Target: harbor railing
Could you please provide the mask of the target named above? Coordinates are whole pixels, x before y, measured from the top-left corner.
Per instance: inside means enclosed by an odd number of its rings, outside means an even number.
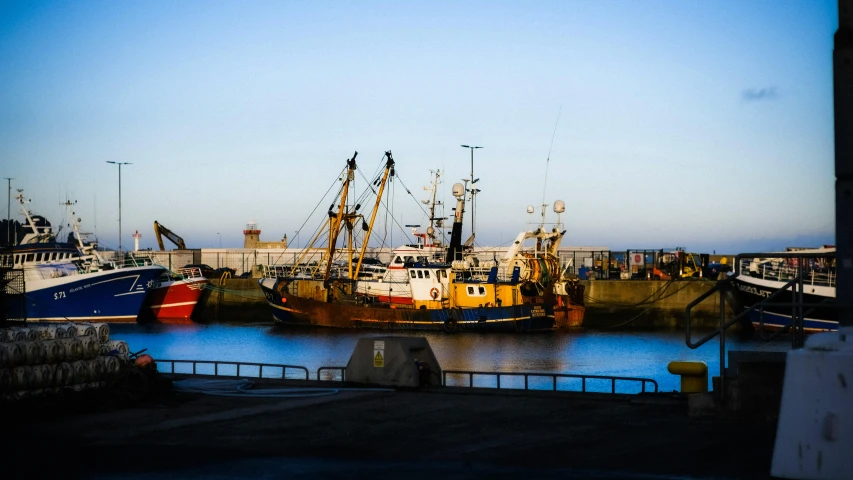
[[[306,367],[292,365],[260,363],[201,360],[184,360],[158,359],[157,364],[170,364],[168,373],[175,374],[209,375],[218,376],[243,376],[259,378],[286,379],[295,379],[308,380],[310,376]],[[300,373],[298,378],[292,375],[288,377],[288,370]],[[190,367],[187,372],[175,367],[180,365]],[[264,375],[265,367],[268,375]],[[161,368],[161,372],[166,373]]]
[[[613,394],[656,393],[660,390],[655,380],[647,378],[580,374],[528,372],[498,372],[455,370],[443,370],[440,385],[475,388],[520,389],[526,390]],[[166,368],[160,368],[160,372],[173,374],[263,378],[271,379],[310,380],[307,367],[282,364],[201,360],[183,360],[161,359],[156,362],[161,365],[169,364]],[[345,382],[347,367],[343,366],[322,366],[317,369],[316,380]],[[467,375],[467,385],[448,384],[448,377]],[[475,385],[475,377],[494,377],[494,386]],[[579,388],[567,388],[567,380],[580,380]],[[523,379],[523,385],[519,382],[507,381],[507,377],[515,379]],[[609,385],[604,389],[595,389],[593,385]],[[545,382],[538,382],[537,379],[549,379],[546,389]],[[635,384],[635,388],[621,387],[625,384]]]
[[[738,323],[751,323],[750,314],[755,311],[759,317],[759,339],[768,341],[783,333],[791,332],[792,349],[803,348],[805,338],[804,323],[806,315],[818,307],[834,308],[834,304],[823,302],[805,302],[804,297],[805,286],[835,286],[834,263],[835,252],[811,252],[793,251],[789,252],[755,253],[742,253],[735,257],[735,271],[733,275],[717,282],[715,286],[689,304],[685,311],[685,327],[686,343],[689,348],[696,349],[714,338],[719,336],[719,346],[720,390],[725,392],[726,372],[726,345],[728,328]],[[783,285],[762,300],[734,314],[733,318],[726,320],[726,293],[734,290],[734,283],[741,275],[777,281],[786,281]],[[700,303],[717,292],[720,293],[719,316],[719,327],[697,340],[693,340],[692,331],[691,310]],[[791,307],[791,325],[769,336],[764,335],[763,313],[766,307]],[[792,301],[780,302],[781,298],[786,292],[790,293]]]
[[[514,386],[507,386],[505,381],[502,386],[501,378],[506,377],[523,378],[523,390],[534,390],[531,386],[530,379],[545,378],[550,378],[549,386],[551,391],[578,391],[582,393],[606,393],[615,394],[624,392],[617,391],[617,383],[630,383],[639,384],[639,393],[658,393],[658,384],[655,380],[646,378],[577,374],[545,373],[517,372],[493,372],[458,370],[442,370],[442,386],[448,386],[447,375],[468,375],[468,382],[467,387],[474,388],[474,376],[485,376],[495,378],[496,388],[519,388]],[[566,382],[558,382],[558,379],[575,379],[580,380],[580,390],[559,389],[560,384]],[[590,380],[594,381],[599,380],[606,381],[610,386],[610,391],[593,391],[588,388]],[[535,390],[545,390],[542,388],[535,388]]]

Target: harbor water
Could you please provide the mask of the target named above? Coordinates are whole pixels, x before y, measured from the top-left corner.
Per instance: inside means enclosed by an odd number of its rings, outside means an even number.
[[[681,379],[667,372],[667,364],[672,361],[701,361],[707,364],[710,377],[719,374],[719,343],[715,338],[696,350],[686,347],[684,332],[675,330],[566,330],[532,334],[482,334],[406,333],[363,330],[309,329],[279,327],[267,324],[259,325],[200,324],[186,325],[154,325],[126,324],[111,326],[111,338],[125,340],[134,352],[144,349],[156,359],[183,360],[201,360],[295,365],[306,367],[314,380],[320,367],[345,367],[358,339],[388,335],[423,336],[427,338],[443,370],[557,373],[649,378],[657,381],[661,392],[678,391]],[[729,335],[726,350],[785,351],[790,348],[790,340],[784,337],[770,343]],[[610,391],[610,381],[593,380],[587,382],[587,390]],[[495,387],[494,377],[476,376],[474,386]],[[560,380],[559,389],[580,390],[580,380]],[[501,380],[502,387],[523,387],[523,378],[506,378]],[[530,381],[530,388],[551,389],[551,378]],[[639,392],[639,384],[619,383],[617,390],[626,393]],[[467,377],[449,377],[448,385],[467,385]],[[288,370],[288,378],[300,378],[301,372]],[[190,367],[178,365],[176,371],[188,372]],[[694,342],[705,332],[694,332]],[[252,375],[247,368],[244,375]],[[160,369],[168,371],[169,365]]]

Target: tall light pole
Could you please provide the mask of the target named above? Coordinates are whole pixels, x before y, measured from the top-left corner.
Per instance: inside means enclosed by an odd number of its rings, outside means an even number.
[[[480,190],[475,189],[474,185],[479,179],[474,179],[474,150],[477,149],[484,148],[481,146],[477,146],[461,145],[461,147],[470,149],[471,155],[471,174],[470,178],[471,182],[471,223],[472,237],[476,236],[475,235],[475,194]]]
[[[11,180],[15,178],[5,177],[8,182],[8,189],[7,212],[7,246],[12,247],[11,240],[10,230],[11,228],[11,217],[10,213],[11,197]]]
[[[133,163],[128,162],[124,162],[106,161],[106,163],[118,165],[118,174],[119,184],[118,182],[119,190],[119,247],[118,245],[119,254],[121,254],[122,248],[122,233],[121,210],[121,169],[122,165],[128,165]]]
[[[216,234],[218,235],[219,239],[219,247],[220,249],[222,245],[221,242],[221,233],[217,232]]]

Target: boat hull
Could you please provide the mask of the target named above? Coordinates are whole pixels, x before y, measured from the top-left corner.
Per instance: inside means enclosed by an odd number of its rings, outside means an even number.
[[[342,328],[362,328],[392,330],[408,330],[458,332],[527,332],[552,330],[554,326],[554,311],[552,305],[527,303],[519,305],[466,308],[417,309],[367,305],[354,303],[326,302],[292,295],[279,288],[281,280],[266,279],[259,282],[262,290],[272,311],[275,322],[284,325]]]
[[[28,321],[57,322],[95,321],[113,323],[132,323],[136,322],[144,301],[156,278],[163,272],[164,268],[159,266],[144,266],[108,270],[90,273],[35,280],[26,282],[26,316]]]
[[[804,288],[803,299],[805,306],[803,329],[807,332],[837,331],[838,327],[837,313],[834,307],[835,289],[827,287],[813,287],[807,284]],[[764,300],[784,286],[786,282],[756,278],[745,275],[734,279],[735,292],[741,311],[746,310]],[[783,306],[769,305],[761,310],[753,310],[748,313],[749,319],[755,327],[773,331],[792,326],[792,306]],[[794,300],[793,294],[790,289],[777,295],[768,302],[775,304],[791,304]]]
[[[205,278],[193,278],[160,283],[152,288],[140,311],[140,321],[163,323],[189,323],[206,293],[210,291],[205,288],[210,282]]]

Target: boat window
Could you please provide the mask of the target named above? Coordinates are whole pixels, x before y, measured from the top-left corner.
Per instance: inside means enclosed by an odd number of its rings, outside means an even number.
[[[427,269],[425,272],[424,270],[424,277],[428,279],[430,278],[430,273]]]
[[[56,256],[57,254],[58,253],[55,252],[51,253],[51,257],[50,260],[56,260]]]
[[[467,289],[469,295],[473,295],[474,293],[474,288],[472,286],[468,286]]]
[[[34,254],[27,254],[25,262],[32,262],[34,258]]]
[[[418,278],[423,278],[423,272],[419,270],[418,269],[417,274]]]
[[[36,253],[36,260],[37,262],[42,260],[42,253],[38,253],[37,255]]]
[[[19,264],[20,262],[20,255],[15,255],[14,258],[14,262],[15,264]]]
[[[405,256],[405,262],[408,263],[413,263],[413,257],[411,256]]]
[[[395,264],[400,264],[404,262],[400,256],[397,256],[394,261]]]
[[[484,295],[485,293],[485,288],[482,286],[478,286],[479,294]]]
[[[414,270],[410,270],[410,276],[411,278],[415,278],[415,272]]]

